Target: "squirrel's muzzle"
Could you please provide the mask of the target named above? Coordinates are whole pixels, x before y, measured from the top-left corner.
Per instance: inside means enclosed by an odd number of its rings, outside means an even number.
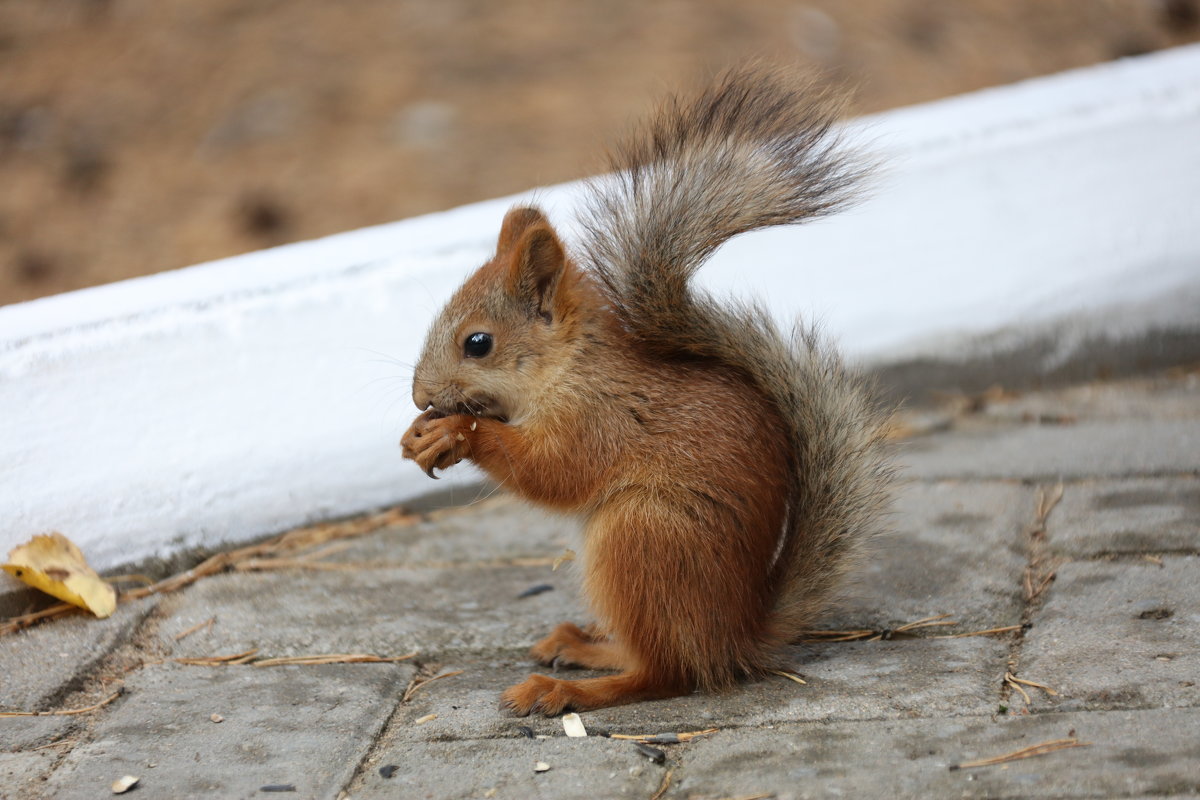
[[[424,411],[432,405],[432,399],[427,391],[418,384],[414,382],[412,393],[413,401],[419,411]]]

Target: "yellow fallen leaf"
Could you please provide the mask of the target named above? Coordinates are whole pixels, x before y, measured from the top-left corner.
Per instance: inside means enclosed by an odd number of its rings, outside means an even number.
[[[21,581],[66,602],[83,608],[102,618],[110,616],[116,608],[116,593],[112,586],[99,577],[87,564],[82,553],[76,545],[60,533],[34,536],[28,543],[15,548],[8,554],[8,563],[2,565],[5,570]]]

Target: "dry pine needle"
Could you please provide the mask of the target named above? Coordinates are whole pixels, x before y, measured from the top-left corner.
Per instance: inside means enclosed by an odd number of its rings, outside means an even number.
[[[949,770],[956,770],[992,766],[1018,760],[1035,757],[1070,748],[1090,746],[1091,742],[1081,742],[1072,736],[1064,739],[1051,740],[1033,745],[999,756],[970,761],[950,766]]]

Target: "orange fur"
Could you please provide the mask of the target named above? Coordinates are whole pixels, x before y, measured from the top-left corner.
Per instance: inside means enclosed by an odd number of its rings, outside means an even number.
[[[468,457],[497,481],[542,505],[587,514],[584,586],[610,638],[596,642],[563,626],[533,649],[536,659],[596,668],[625,668],[621,676],[571,683],[539,675],[505,693],[505,702],[519,712],[585,709],[724,686],[761,666],[771,602],[771,563],[783,521],[788,461],[785,436],[768,434],[785,428],[777,412],[747,379],[715,364],[642,362],[603,309],[593,307],[585,275],[565,261],[564,325],[563,339],[595,338],[586,369],[593,393],[543,389],[540,412],[519,426],[484,417],[426,411],[404,437],[405,453],[424,468],[444,468]],[[486,265],[480,274],[500,274]]]

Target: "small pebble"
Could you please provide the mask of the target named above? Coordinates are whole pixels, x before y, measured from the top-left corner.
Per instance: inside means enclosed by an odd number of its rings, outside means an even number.
[[[551,584],[537,584],[526,589],[516,596],[519,600],[554,590]]]
[[[381,766],[378,771],[381,776],[386,779],[391,779],[400,767],[397,765],[392,764],[390,765]]]
[[[224,718],[219,714],[214,713],[210,716],[210,720],[214,723],[219,723],[223,722]]]
[[[437,718],[437,713],[432,713],[423,716],[415,720],[414,723],[416,725],[421,725],[425,723],[433,720]]]
[[[550,765],[545,762],[536,762],[534,767],[534,771],[539,773],[544,772],[550,770]]]

